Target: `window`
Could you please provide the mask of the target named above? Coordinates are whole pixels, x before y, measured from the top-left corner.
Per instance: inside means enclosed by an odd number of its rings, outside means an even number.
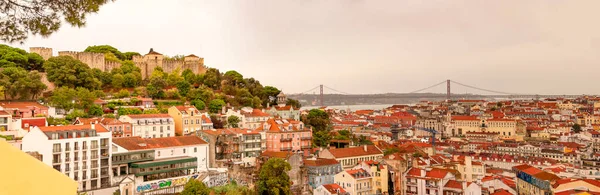
[[[170,130],[170,126],[167,126],[167,130]]]
[[[197,153],[197,148],[195,146],[194,150],[194,153]]]
[[[160,156],[160,151],[158,151],[157,156]]]
[[[184,120],[184,124],[188,125],[186,124],[188,124],[188,120],[186,120],[188,119]]]
[[[184,147],[183,151],[184,155],[186,153],[186,149]]]

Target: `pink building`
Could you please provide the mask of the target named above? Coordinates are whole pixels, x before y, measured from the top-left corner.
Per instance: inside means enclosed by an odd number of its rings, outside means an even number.
[[[290,151],[295,152],[302,151],[306,149],[310,149],[312,145],[312,131],[309,129],[304,127],[304,125],[301,121],[297,121],[292,119],[275,119],[271,118],[265,122],[257,129],[266,132],[266,151],[272,151],[276,152],[285,151]]]
[[[42,115],[47,116],[48,114],[48,107],[42,105],[36,102],[12,102],[8,101],[10,102],[4,102],[0,103],[0,110],[3,110],[7,112],[13,116],[13,118],[32,118],[38,115]]]

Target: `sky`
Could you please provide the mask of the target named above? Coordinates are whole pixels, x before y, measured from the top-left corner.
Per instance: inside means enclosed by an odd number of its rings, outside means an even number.
[[[526,0],[487,1],[475,0],[241,0],[234,1],[226,0],[117,0],[101,7],[99,12],[89,16],[85,28],[75,28],[64,24],[60,31],[48,37],[31,37],[22,44],[15,43],[11,45],[26,49],[30,47],[50,47],[57,51],[81,51],[90,45],[111,45],[122,51],[134,51],[144,54],[151,48],[166,55],[193,54],[204,57],[206,65],[225,71],[236,70],[246,77],[253,77],[263,84],[277,87],[288,93],[304,92],[321,84],[346,93],[402,93],[424,88],[448,79],[490,90],[524,94],[600,94],[600,88],[596,78],[600,69],[600,28],[598,24],[600,0]],[[453,85],[453,93],[488,93]],[[425,92],[445,93],[445,86],[438,86]]]

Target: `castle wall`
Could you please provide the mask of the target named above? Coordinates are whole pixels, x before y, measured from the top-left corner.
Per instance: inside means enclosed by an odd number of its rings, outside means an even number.
[[[117,62],[110,61],[106,61],[104,67],[104,69],[100,69],[106,72],[109,72],[116,68],[120,68],[121,67],[121,63]]]
[[[59,56],[70,56],[86,64],[91,68],[96,68],[102,70],[106,70],[106,66],[105,68],[106,63],[105,58],[103,53],[82,52],[66,51],[60,51],[58,52]]]
[[[30,47],[30,53],[35,53],[41,55],[44,60],[48,60],[53,55],[53,51],[52,48],[38,47]]]
[[[47,73],[43,72],[40,72],[42,84],[43,82],[47,87],[47,88],[44,92],[52,91],[56,88],[54,84],[47,79]]]
[[[180,73],[183,71],[182,68],[184,64],[184,61],[182,60],[163,60],[163,65],[162,67],[165,73],[170,73],[174,71],[178,68],[180,69]]]

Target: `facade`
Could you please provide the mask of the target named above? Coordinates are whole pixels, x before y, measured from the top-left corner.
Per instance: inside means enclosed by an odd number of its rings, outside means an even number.
[[[240,119],[240,123],[238,125],[239,128],[248,129],[256,129],[258,128],[265,122],[269,119],[271,115],[268,114],[259,109],[245,108],[241,108],[243,109],[237,110],[230,109],[225,113],[226,117],[232,116],[236,116]]]
[[[367,161],[363,161],[358,165],[352,169],[356,169],[360,168],[367,171],[372,177],[372,184],[371,182],[372,190],[371,194],[387,194],[389,193],[388,182],[390,178],[389,177],[389,170],[387,166],[383,163],[378,161],[371,160]]]
[[[127,190],[129,194],[154,193],[173,193],[180,192],[187,181],[191,178],[198,178],[200,172],[208,172],[208,144],[198,136],[185,136],[154,138],[143,138],[135,136],[131,137],[114,138],[112,147],[114,152],[112,171],[115,175],[115,181],[119,181],[119,186],[123,195]],[[168,185],[154,185],[162,181],[170,181]]]
[[[546,172],[539,169],[526,164],[522,165],[516,166],[511,169],[516,172],[516,183],[517,191],[518,195],[543,195],[552,194],[552,183],[560,178],[559,177],[551,173]]]
[[[342,168],[346,169],[350,169],[361,162],[371,160],[380,160],[383,156],[383,152],[377,147],[373,145],[364,145],[360,146],[351,148],[335,148],[325,149],[319,153],[319,157],[321,158],[334,159],[341,163]]]
[[[168,114],[172,117],[174,122],[175,132],[178,135],[187,135],[197,131],[204,130],[203,125],[204,121],[203,118],[207,118],[207,113],[201,113],[196,107],[192,106],[173,106],[168,109]]]
[[[305,128],[304,124],[300,121],[289,119],[290,120],[282,119],[269,119],[268,121],[263,123],[257,130],[260,131],[264,131],[266,136],[266,150],[275,152],[282,151],[291,151],[295,152],[304,150],[312,148],[312,133],[311,129]]]
[[[455,180],[455,175],[443,169],[432,168],[422,169],[413,167],[409,169],[405,174],[404,172],[405,180],[402,184],[406,195],[429,195],[431,194],[440,195],[444,194],[444,186],[451,180]]]
[[[256,159],[262,152],[264,148],[261,147],[263,141],[262,134],[256,130],[255,131],[239,129],[215,129],[211,130],[204,130],[199,132],[199,136],[201,137],[209,143],[210,158],[211,165],[215,166],[217,161],[225,161],[233,163],[243,163],[244,166],[255,166]]]
[[[307,175],[307,184],[313,189],[323,185],[328,184],[334,183],[334,178],[336,174],[342,171],[340,163],[333,159],[325,159],[319,158],[314,160],[310,159],[305,159],[303,162]]]
[[[345,170],[335,175],[335,183],[343,188],[347,192],[351,195],[368,195],[372,194],[372,176],[365,170],[360,168],[356,169]]]
[[[175,136],[175,131],[173,118],[167,114],[136,114],[132,115],[124,115],[119,117],[120,121],[132,124],[132,136],[137,136],[145,138],[150,138],[171,137]]]
[[[113,118],[103,118],[98,122],[102,125],[108,130],[111,132],[113,137],[129,137],[133,136],[132,129],[132,124],[127,122],[123,122]]]
[[[497,133],[500,138],[507,139],[516,139],[517,124],[516,120],[508,119],[490,118],[492,119],[479,118],[475,116],[451,116],[454,129],[451,129],[451,136],[462,136],[469,132],[490,132]]]
[[[78,191],[87,191],[111,186],[111,175],[109,171],[111,164],[111,149],[110,145],[112,137],[110,132],[100,125],[90,124],[92,125],[73,125],[61,126],[39,127],[33,127],[27,135],[23,139],[22,146],[22,150],[26,152],[37,152],[42,155],[42,162],[78,182]]]
[[[4,110],[5,111],[13,116],[13,118],[32,118],[37,116],[40,115],[48,116],[48,107],[40,104],[36,102],[4,102],[0,103],[0,110]]]
[[[287,97],[283,92],[279,92],[281,93],[277,95],[277,105],[275,105],[271,107],[267,107],[263,112],[269,114],[270,116],[283,118],[288,119],[286,118],[292,119],[298,121],[300,120],[300,109],[294,107],[290,105],[286,105],[287,101]]]
[[[333,183],[331,184],[325,184],[320,186],[316,188],[313,192],[314,195],[349,195],[340,185]]]

